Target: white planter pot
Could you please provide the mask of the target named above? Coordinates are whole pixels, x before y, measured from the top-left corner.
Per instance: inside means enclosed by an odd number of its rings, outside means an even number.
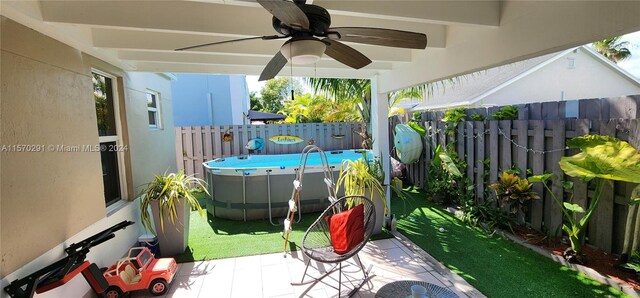
[[[158,238],[161,255],[164,257],[170,257],[184,253],[188,245],[189,231],[190,209],[187,205],[185,200],[183,199],[181,203],[176,205],[178,209],[177,216],[175,220],[175,224],[172,224],[170,219],[166,216],[163,220],[164,224],[164,234],[160,226],[158,202],[156,201],[151,202],[151,206],[155,228]]]
[[[373,232],[374,235],[380,233],[384,224],[384,205],[383,200],[386,200],[386,197],[380,198],[380,194],[374,191],[372,196],[371,199],[374,205],[376,216],[375,221]]]

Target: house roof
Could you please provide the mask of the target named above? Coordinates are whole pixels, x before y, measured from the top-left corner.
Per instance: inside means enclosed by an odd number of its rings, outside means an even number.
[[[251,120],[262,121],[277,120],[281,120],[286,118],[284,115],[272,113],[262,112],[253,110],[249,110],[248,113],[247,117]]]
[[[532,73],[578,49],[582,50],[590,56],[640,87],[640,80],[607,59],[588,46],[581,46],[571,49],[497,67],[454,78],[452,83],[448,80],[437,82],[433,94],[426,97],[426,103],[420,104],[414,107],[413,110],[437,109],[459,106],[466,106],[471,105],[527,76]],[[429,105],[428,101],[436,102],[438,103]]]

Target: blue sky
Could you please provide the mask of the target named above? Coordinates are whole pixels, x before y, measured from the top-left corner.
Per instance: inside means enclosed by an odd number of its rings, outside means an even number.
[[[634,33],[628,34],[623,36],[622,41],[628,41],[629,43],[628,47],[632,54],[631,58],[625,60],[618,63],[619,66],[627,71],[636,77],[640,79],[640,31]],[[265,82],[258,82],[258,76],[247,76],[247,84],[250,92],[253,91],[257,92],[259,94],[260,89],[264,86]]]

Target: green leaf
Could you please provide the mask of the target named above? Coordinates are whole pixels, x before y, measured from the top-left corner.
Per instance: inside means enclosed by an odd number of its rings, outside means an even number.
[[[573,204],[566,202],[563,203],[564,208],[570,211],[577,213],[585,213],[585,210],[580,206],[576,204]]]
[[[426,129],[419,124],[415,122],[408,122],[407,125],[417,132],[422,137],[424,137],[426,134]]]
[[[640,185],[638,185],[632,192],[629,204],[632,205],[640,204]]]
[[[537,175],[532,176],[528,178],[529,182],[545,182],[550,179],[555,179],[556,177],[554,174],[548,173],[547,174]]]
[[[573,189],[574,183],[571,181],[563,181],[562,183],[562,187],[567,190],[569,190]]]
[[[445,169],[448,172],[452,175],[457,177],[461,177],[462,175],[460,171],[451,157],[445,152],[440,152],[439,157],[442,161]]]
[[[567,145],[571,148],[576,148],[583,151],[570,157],[562,157],[559,163],[561,168],[567,175],[580,178],[584,181],[588,181],[596,177],[611,180],[640,183],[640,153],[628,143],[612,137],[596,135],[588,135],[568,140]]]

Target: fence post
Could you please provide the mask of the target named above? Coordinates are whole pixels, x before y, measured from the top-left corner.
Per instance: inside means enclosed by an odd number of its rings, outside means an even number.
[[[536,152],[540,152],[544,151],[545,136],[544,125],[544,120],[534,120],[530,122],[533,129],[533,138],[532,149],[536,151],[532,153],[532,170],[534,175],[540,175],[544,173],[544,155]],[[541,196],[541,200],[533,200],[531,208],[531,224],[534,229],[539,230],[541,229],[543,220],[543,202],[546,204],[553,204],[549,195],[545,193],[545,187],[540,183],[535,183],[533,187],[536,192]]]
[[[484,193],[485,179],[484,173],[485,171],[484,163],[485,157],[485,129],[484,122],[480,121],[476,121],[475,125],[477,129],[477,140],[476,144],[477,146],[477,150],[476,165],[477,163],[476,184],[477,188],[476,197],[479,203],[483,203],[485,199]]]

